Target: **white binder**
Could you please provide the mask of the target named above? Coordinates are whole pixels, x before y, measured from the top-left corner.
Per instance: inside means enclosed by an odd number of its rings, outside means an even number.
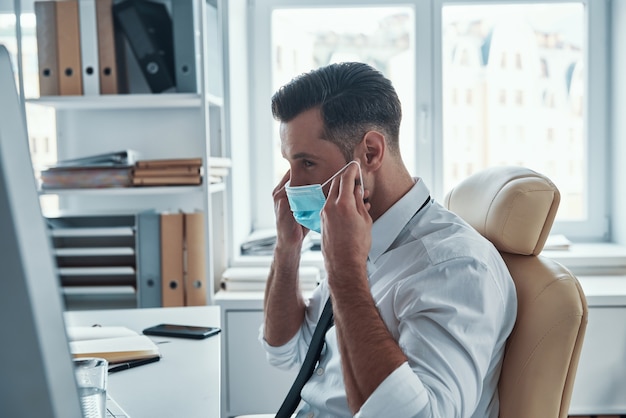
[[[99,74],[98,49],[96,6],[95,0],[78,0],[79,16],[80,40],[83,91],[83,95],[99,95],[100,91]]]

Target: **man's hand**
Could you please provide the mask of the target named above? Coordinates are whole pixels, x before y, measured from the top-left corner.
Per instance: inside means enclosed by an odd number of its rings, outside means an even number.
[[[273,191],[274,208],[276,216],[277,238],[274,256],[267,282],[264,300],[265,325],[264,336],[269,345],[278,346],[283,345],[295,335],[304,320],[305,310],[305,304],[298,284],[298,272],[302,243],[308,230],[296,222],[289,205],[284,186],[290,177],[290,172],[287,172]]]
[[[356,164],[351,164],[343,173],[332,180],[326,203],[321,213],[322,225],[322,249],[328,273],[329,286],[340,285],[344,283],[333,283],[332,280],[344,276],[356,279],[363,279],[358,275],[344,274],[349,271],[365,271],[368,254],[371,246],[371,236],[372,220],[368,212],[370,204],[364,202],[369,192],[362,193],[362,181],[359,177],[359,171]]]
[[[304,238],[309,230],[297,223],[290,208],[289,203],[284,186],[290,180],[290,171],[287,171],[277,186],[273,190],[273,197],[277,231],[277,245],[283,245],[292,246],[296,245],[301,246]]]

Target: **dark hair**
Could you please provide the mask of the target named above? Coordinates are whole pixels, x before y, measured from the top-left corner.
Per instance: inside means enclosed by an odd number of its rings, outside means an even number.
[[[364,63],[346,62],[326,66],[301,75],[279,89],[272,98],[272,111],[274,118],[282,122],[288,122],[303,112],[312,108],[319,107],[324,125],[325,138],[338,146],[348,161],[352,159],[352,155],[356,146],[367,132],[374,129],[386,135],[387,145],[392,153],[399,155],[399,130],[401,119],[401,106],[397,94],[390,81],[379,71]]]

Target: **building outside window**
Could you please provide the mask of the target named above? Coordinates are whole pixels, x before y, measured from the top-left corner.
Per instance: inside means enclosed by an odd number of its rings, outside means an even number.
[[[403,122],[401,134],[402,153],[411,173],[424,179],[438,199],[468,175],[494,165],[522,165],[545,174],[553,180],[562,192],[562,200],[553,232],[566,233],[574,239],[602,240],[607,236],[605,199],[606,189],[596,190],[590,184],[602,184],[608,174],[600,161],[606,159],[604,139],[591,145],[589,131],[606,130],[606,119],[588,104],[592,101],[608,102],[607,87],[590,74],[605,74],[609,59],[589,61],[593,44],[606,51],[589,29],[590,25],[606,24],[597,9],[605,3],[585,0],[529,2],[517,1],[415,1],[401,0],[392,7],[380,2],[341,0],[334,1],[256,0],[255,20],[267,20],[254,35],[256,51],[268,50],[266,66],[271,79],[268,88],[259,83],[254,95],[266,98],[258,103],[268,103],[273,92],[296,75],[333,62],[352,60],[367,62],[382,71],[395,85],[403,106]],[[266,113],[256,119],[256,132],[271,130],[273,179],[258,177],[255,196],[268,195],[287,169],[280,154],[277,125]],[[258,205],[254,223],[255,227],[273,227],[273,211],[271,205]]]

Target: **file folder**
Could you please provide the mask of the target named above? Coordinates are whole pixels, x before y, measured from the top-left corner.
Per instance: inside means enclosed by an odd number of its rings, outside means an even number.
[[[98,166],[129,166],[134,164],[137,162],[140,155],[136,150],[128,149],[99,154],[91,155],[70,159],[61,160],[54,165],[54,167],[83,167],[87,166],[91,167]]]
[[[198,3],[194,1],[174,1],[172,4],[172,21],[173,31],[175,75],[176,88],[177,92],[196,93],[199,85],[197,78],[196,64],[201,58],[199,51],[199,31],[195,30],[195,22],[200,14],[199,10],[194,10]]]
[[[56,8],[54,2],[48,1],[35,1],[34,6],[36,21],[36,30],[39,73],[39,80],[40,96],[50,96],[59,95],[58,55],[57,44],[57,31]]]
[[[60,95],[83,95],[81,57],[78,1],[74,0],[68,0],[66,1],[54,1],[56,9],[56,21],[58,57],[59,91]]]
[[[136,238],[137,242],[137,271],[138,305],[141,308],[160,307],[162,303],[161,255],[161,239],[160,214],[154,211],[145,211],[137,214]]]
[[[162,285],[162,306],[166,307],[181,306],[185,305],[183,276],[184,272],[183,259],[183,227],[184,217],[183,213],[162,213],[160,217],[161,235],[161,263]]]
[[[78,0],[80,38],[80,48],[82,71],[83,95],[98,95],[100,90],[99,75],[98,51],[96,47],[98,40],[97,28],[95,24],[96,20],[96,0]]]
[[[98,42],[99,84],[100,94],[106,95],[109,94],[117,94],[120,92],[118,84],[118,73],[117,56],[115,34],[115,29],[113,21],[113,0],[96,0],[96,21]]]
[[[158,93],[175,88],[174,76],[172,28],[171,19],[164,4],[141,0],[134,0],[114,4],[113,9],[114,18],[124,34],[136,58],[145,78],[153,93]]]
[[[185,245],[186,263],[185,286],[186,306],[199,306],[206,305],[207,297],[206,299],[207,288],[205,255],[204,216],[203,212],[184,213],[184,227]]]

